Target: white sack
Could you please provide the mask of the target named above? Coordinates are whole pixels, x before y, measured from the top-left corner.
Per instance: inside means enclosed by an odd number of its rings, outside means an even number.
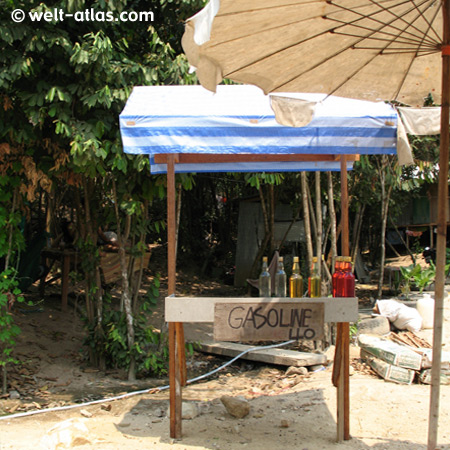
[[[378,300],[377,305],[380,315],[387,317],[397,329],[402,330],[406,329],[407,331],[418,332],[422,327],[422,318],[418,311],[414,308],[409,307],[401,303],[394,300]]]

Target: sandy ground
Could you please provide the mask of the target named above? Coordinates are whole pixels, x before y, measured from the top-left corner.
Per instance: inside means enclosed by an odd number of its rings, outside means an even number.
[[[183,420],[183,439],[175,441],[169,437],[168,401],[169,391],[165,388],[153,394],[147,393],[89,406],[81,405],[73,409],[52,411],[21,417],[2,417],[0,421],[0,450],[37,450],[70,448],[116,450],[124,448],[189,450],[200,449],[269,449],[278,448],[307,450],[328,449],[426,449],[428,425],[430,386],[417,384],[407,386],[386,382],[367,371],[355,369],[350,379],[350,430],[352,439],[336,444],[336,391],[331,382],[331,364],[323,370],[305,375],[286,376],[286,367],[261,366],[243,361],[217,375],[189,385],[183,389],[183,402],[195,404],[198,414],[195,418]],[[71,308],[66,314],[60,311],[58,299],[46,300],[44,311],[16,315],[23,330],[16,351],[24,362],[13,376],[13,383],[22,398],[16,400],[8,398],[0,399],[0,414],[50,408],[96,399],[102,396],[141,390],[163,383],[167,380],[144,380],[134,383],[126,382],[120,372],[99,373],[88,368],[78,354],[83,337],[82,324]],[[438,449],[450,449],[450,386],[441,386]],[[236,419],[227,412],[219,397],[225,395],[246,397],[250,404],[250,413],[242,419]],[[444,349],[450,350],[450,303],[446,301]],[[199,357],[190,361],[191,365],[201,369],[206,360]],[[186,336],[198,335],[198,327],[186,328]],[[352,354],[357,362],[359,348],[353,346]],[[431,342],[431,330],[420,333]]]

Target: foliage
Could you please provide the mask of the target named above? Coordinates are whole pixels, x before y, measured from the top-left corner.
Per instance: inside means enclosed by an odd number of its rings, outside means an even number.
[[[18,177],[10,174],[7,169],[3,168],[3,174],[0,178],[0,228],[3,232],[0,235],[0,365],[3,369],[3,390],[5,390],[7,382],[6,371],[7,364],[17,362],[12,356],[12,351],[15,345],[15,339],[20,333],[19,327],[15,324],[11,310],[15,302],[23,302],[23,297],[19,288],[19,283],[16,277],[17,273],[15,268],[19,262],[17,256],[19,252],[24,246],[23,238],[20,228],[21,216],[17,206],[17,195]]]
[[[436,268],[433,262],[431,260],[429,266],[425,267],[422,267],[418,264],[414,265],[414,264],[407,267],[400,267],[401,275],[402,273],[401,288],[403,293],[407,296],[411,290],[411,287],[414,286],[418,288],[420,293],[435,281],[436,273]],[[447,256],[447,263],[445,266],[445,273],[448,274],[450,267],[450,261]],[[449,255],[448,248],[447,250],[447,255]]]
[[[202,0],[156,1],[151,3],[141,0],[78,0],[64,1],[6,0],[0,12],[0,174],[15,178],[20,194],[21,214],[28,214],[37,198],[43,197],[48,209],[51,204],[58,210],[50,211],[53,220],[65,210],[75,219],[79,244],[82,248],[94,242],[98,225],[118,230],[113,214],[106,217],[105,199],[110,206],[111,178],[116,181],[119,206],[124,215],[133,215],[165,196],[165,178],[148,176],[149,163],[147,157],[123,154],[121,144],[118,117],[134,85],[185,84],[196,82],[195,74],[190,74],[188,62],[180,53],[180,43],[184,20],[203,6]],[[103,21],[66,19],[32,22],[27,13],[52,15],[56,9],[72,15],[88,10],[116,16],[123,11],[148,11],[151,7],[155,21]],[[101,309],[100,286],[95,286],[96,278],[91,276],[87,302],[92,302],[90,328],[96,328],[101,343],[101,321],[97,314]],[[143,242],[151,224],[156,234],[164,228],[160,217],[143,227],[143,220],[132,221],[131,239]],[[14,23],[10,18],[14,9],[22,9],[26,15],[24,22]],[[21,248],[20,236],[16,234],[11,241],[15,253]],[[7,240],[4,227],[0,232],[0,244]],[[58,224],[51,223],[52,232],[58,231]],[[89,264],[98,264],[98,258],[92,257]],[[93,266],[88,274],[96,273]]]
[[[163,375],[167,372],[168,356],[168,348],[164,341],[164,336],[147,323],[146,312],[150,311],[155,307],[159,293],[159,279],[157,276],[147,290],[147,294],[140,305],[140,311],[134,316],[135,339],[134,346],[130,349],[127,344],[127,326],[125,313],[112,306],[110,298],[104,299],[110,303],[110,307],[104,310],[103,319],[105,334],[100,342],[96,335],[96,327],[89,327],[89,334],[85,343],[89,347],[94,348],[105,357],[106,367],[128,369],[130,362],[131,354],[135,357],[137,364],[137,374],[141,375],[150,373],[158,376]],[[103,348],[97,348],[101,344]]]
[[[15,270],[10,268],[0,273],[0,366],[5,370],[7,364],[12,363],[17,363],[16,359],[12,357],[12,351],[15,345],[15,339],[20,333],[20,329],[15,323],[11,311],[12,306],[16,301],[21,303],[24,299],[18,286],[18,282],[15,277]]]

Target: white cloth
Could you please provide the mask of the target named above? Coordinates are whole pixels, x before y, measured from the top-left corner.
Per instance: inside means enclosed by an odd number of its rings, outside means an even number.
[[[413,165],[414,161],[412,156],[412,152],[408,137],[403,123],[401,118],[399,115],[397,123],[397,151],[398,161],[399,165]]]
[[[440,134],[440,127],[441,107],[435,107],[414,108],[410,107],[398,107],[402,121],[406,131],[406,133],[414,135],[433,135]]]
[[[271,102],[271,106],[275,114],[276,121],[281,125],[295,127],[302,127],[308,125],[314,117],[316,102],[295,98],[272,95],[270,96]]]

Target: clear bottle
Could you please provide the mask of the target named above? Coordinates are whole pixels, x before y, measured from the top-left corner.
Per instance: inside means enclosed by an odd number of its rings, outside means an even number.
[[[310,298],[314,298],[321,297],[321,279],[319,275],[318,265],[319,263],[317,257],[313,257],[312,268],[312,272],[308,280],[308,292]]]
[[[286,274],[284,268],[284,264],[283,257],[279,257],[277,271],[275,275],[275,297],[286,297],[287,292],[287,281]]]
[[[339,256],[337,256],[335,262],[335,268],[334,272],[332,276],[332,296],[334,297],[338,297],[338,293],[339,285],[343,276],[343,257]]]
[[[303,296],[303,279],[300,273],[299,257],[294,257],[292,272],[289,282],[290,292],[290,298],[299,298]]]
[[[268,259],[267,257],[263,257],[262,262],[262,270],[259,277],[259,297],[271,297],[271,278],[270,274],[268,270]]]

